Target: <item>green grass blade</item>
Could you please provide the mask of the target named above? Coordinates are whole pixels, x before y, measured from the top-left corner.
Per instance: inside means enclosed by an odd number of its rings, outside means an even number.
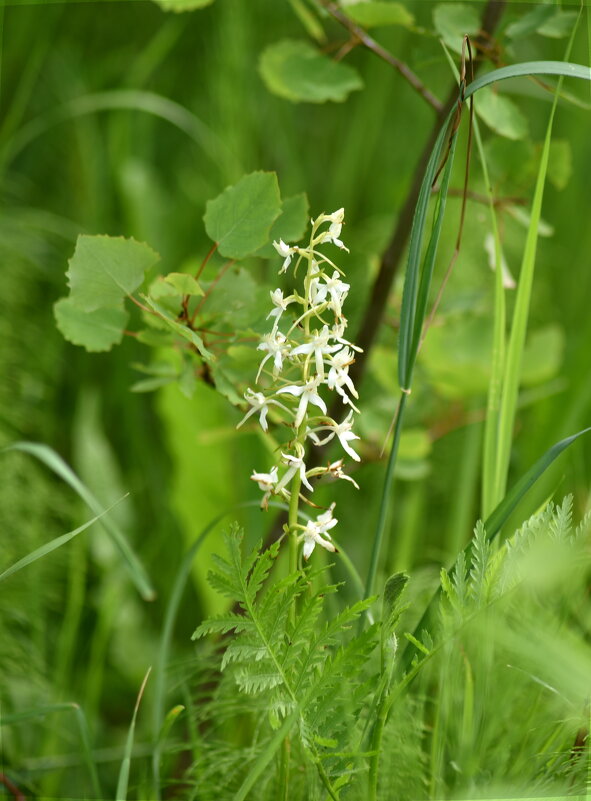
[[[0,573],[0,583],[12,575],[17,572],[49,554],[68,542],[87,529],[99,520],[113,508],[115,504],[74,530],[62,535],[39,547]],[[123,496],[121,500],[128,496]]]
[[[393,441],[388,461],[382,489],[378,519],[372,545],[372,549],[364,593],[364,598],[369,598],[373,593],[380,551],[388,515],[392,492],[391,487],[393,479],[404,415],[408,393],[402,391],[397,412],[394,430]],[[359,627],[361,627],[363,618],[359,618]]]
[[[420,284],[421,254],[426,224],[432,184],[444,151],[445,150],[447,122],[443,125],[430,157],[422,183],[413,220],[405,278],[401,309],[398,351],[399,358],[398,375],[401,388],[408,390],[412,371],[411,354],[414,330],[417,324],[416,320],[417,302]]]
[[[505,367],[499,419],[494,499],[502,498],[505,493],[519,388],[522,359],[524,350],[535,266],[538,236],[538,231],[547,172],[554,115],[558,96],[557,92],[550,116],[540,163],[532,205],[531,216],[520,273]]]
[[[134,741],[137,716],[139,708],[152,667],[147,670],[139,690],[135,706],[126,741],[124,754],[120,769],[117,786],[116,795],[116,801],[126,801],[128,788],[130,770]]]
[[[117,89],[78,97],[50,111],[32,119],[21,127],[6,143],[3,154],[3,166],[13,161],[15,157],[37,139],[56,126],[71,119],[108,111],[142,112],[156,117],[175,127],[197,144],[214,164],[225,158],[239,174],[244,170],[219,136],[196,115],[180,104],[164,96],[148,91],[133,89]]]
[[[90,732],[84,711],[78,704],[71,702],[64,702],[19,712],[0,715],[0,726],[16,724],[58,712],[74,712],[80,735],[80,741],[83,760],[88,769],[95,797],[102,800],[104,797],[92,752]]]
[[[457,141],[455,133],[450,144],[448,156],[441,180],[441,184],[438,196],[431,236],[426,251],[418,288],[411,347],[409,353],[408,376],[408,389],[410,384],[423,333],[429,295],[446,205],[449,183],[453,166]]]
[[[519,389],[521,368],[524,350],[535,266],[538,236],[544,192],[549,160],[554,119],[563,81],[563,76],[577,71],[577,66],[564,61],[564,66],[569,68],[565,73],[561,73],[555,92],[538,171],[524,253],[521,267],[512,323],[510,340],[507,351],[500,404],[493,500],[498,503],[505,494]],[[581,15],[579,15],[568,42],[565,55],[567,59],[570,54]],[[591,81],[591,69],[587,67],[587,77]],[[558,62],[543,62],[555,66]]]
[[[15,450],[33,455],[65,481],[80,497],[97,517],[101,517],[104,511],[99,501],[67,464],[54,450],[47,446],[30,442],[17,442],[2,450]],[[144,600],[151,601],[155,599],[156,594],[144,568],[127,541],[125,536],[113,521],[106,517],[101,524],[120,553],[133,581]]]
[[[488,537],[492,538],[496,535],[508,518],[511,513],[530,488],[560,454],[581,436],[591,431],[591,426],[560,441],[550,448],[525,474],[506,495],[485,522],[485,527]]]
[[[465,100],[482,88],[496,82],[517,77],[526,77],[542,75],[553,75],[565,77],[569,77],[591,81],[591,67],[568,62],[552,61],[532,61],[503,67],[480,76],[467,86],[465,94]]]

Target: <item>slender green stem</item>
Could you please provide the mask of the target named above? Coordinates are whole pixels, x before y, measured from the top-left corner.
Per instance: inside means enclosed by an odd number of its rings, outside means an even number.
[[[325,770],[319,759],[316,763],[316,766],[320,777],[330,797],[334,801],[339,801],[339,798],[335,791]]]
[[[384,691],[379,702],[372,737],[371,750],[373,754],[370,759],[369,774],[368,801],[376,801],[377,797],[378,778],[382,736],[387,716],[388,707],[386,703],[387,691]]]
[[[365,588],[365,598],[369,598],[373,591],[378,562],[392,493],[391,487],[397,455],[405,408],[408,392],[402,392],[398,407],[395,421],[393,441],[382,490],[378,521],[376,528]]]
[[[298,560],[298,549],[297,530],[296,525],[298,521],[299,495],[301,484],[301,477],[299,471],[293,477],[290,490],[291,494],[289,506],[288,520],[289,532],[289,573],[297,572]]]
[[[279,787],[279,801],[288,801],[289,795],[289,773],[290,751],[290,741],[289,736],[284,739],[281,751],[280,764]]]

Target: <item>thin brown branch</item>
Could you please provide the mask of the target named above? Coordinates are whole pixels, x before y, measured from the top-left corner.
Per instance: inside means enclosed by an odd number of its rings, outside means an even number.
[[[400,73],[414,90],[439,113],[443,110],[443,103],[425,86],[417,75],[404,63],[384,48],[376,41],[360,26],[344,13],[340,7],[330,0],[320,0],[321,4],[331,16],[343,26],[353,37]]]
[[[424,173],[439,131],[449,111],[457,103],[458,88],[456,84],[451,87],[448,99],[442,111],[438,112],[428,139],[419,158],[410,189],[397,218],[391,240],[382,257],[379,270],[373,286],[360,329],[355,340],[363,350],[350,370],[350,374],[354,382],[360,382],[364,374],[368,357],[382,322],[393,283],[399,269],[406,246]],[[483,31],[489,36],[496,27],[506,4],[506,0],[489,0],[484,10],[481,25],[481,33],[476,41],[483,37]],[[474,67],[475,74],[481,63],[477,60]]]
[[[8,791],[13,797],[17,801],[25,801],[25,797],[17,786],[11,782],[8,778],[4,773],[0,773],[0,784],[4,785]]]
[[[464,193],[464,189],[456,188],[448,188],[448,197],[459,197],[463,198],[465,194],[467,199],[479,204],[489,206],[492,200],[486,195],[469,190]],[[493,206],[501,208],[505,206],[522,206],[527,205],[527,199],[519,196],[506,196],[502,197],[497,197],[492,199]],[[439,191],[435,188],[433,192]]]
[[[201,264],[195,276],[195,279],[198,280],[203,272],[209,260],[216,250],[217,250],[218,244],[217,242],[212,245],[209,251],[206,255]]]

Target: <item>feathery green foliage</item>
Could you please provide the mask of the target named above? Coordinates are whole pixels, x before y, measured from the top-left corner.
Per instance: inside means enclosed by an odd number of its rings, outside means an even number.
[[[224,635],[233,630],[235,636],[225,643],[220,669],[225,675],[218,692],[227,692],[229,682],[252,700],[245,706],[259,718],[261,751],[268,750],[272,735],[286,720],[291,722],[285,735],[295,736],[300,744],[302,758],[316,766],[323,782],[346,781],[356,754],[353,734],[358,722],[359,711],[366,691],[367,669],[379,641],[378,625],[373,625],[356,637],[350,633],[353,625],[372,600],[362,601],[344,609],[331,619],[324,619],[326,597],[338,590],[335,584],[322,584],[323,571],[304,569],[273,583],[266,583],[277,558],[279,542],[262,552],[256,547],[243,557],[241,532],[235,527],[225,536],[229,558],[215,557],[215,568],[208,576],[211,585],[236,604],[237,609],[211,618],[200,625],[192,636]],[[220,697],[212,706],[220,712]],[[295,618],[289,614],[295,606]]]

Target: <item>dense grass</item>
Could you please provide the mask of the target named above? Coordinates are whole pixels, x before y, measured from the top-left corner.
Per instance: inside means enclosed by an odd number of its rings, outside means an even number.
[[[239,413],[206,384],[188,401],[174,384],[149,395],[128,392],[138,375],[129,365],[149,358],[131,336],[109,355],[92,356],[66,343],[55,328],[51,304],[65,293],[65,267],[79,232],[134,236],[160,251],[164,272],[201,259],[210,247],[201,220],[206,202],[247,171],[276,170],[285,196],[306,190],[313,214],[345,206],[350,331],[360,328],[374,277],[433,124],[434,114],[388,65],[358,46],[347,58],[362,74],[365,87],[342,104],[295,105],[269,94],[256,71],[260,51],[274,39],[304,35],[286,3],[219,1],[197,13],[169,16],[150,2],[8,5],[2,7],[0,291],[0,446],[23,440],[45,443],[63,457],[105,509],[130,492],[111,512],[155,585],[156,601],[143,600],[112,542],[99,525],[0,584],[2,771],[33,797],[115,797],[127,740],[132,761],[128,797],[154,798],[154,743],[163,780],[200,799],[198,770],[181,784],[183,772],[200,754],[203,705],[196,704],[198,654],[189,639],[195,625],[224,604],[204,580],[225,524],[238,518],[251,542],[268,535],[274,513],[261,515],[249,473],[266,458],[265,445],[253,430],[233,434]],[[398,755],[383,767],[383,785],[396,797],[462,797],[512,793],[561,793],[583,781],[566,756],[583,726],[589,628],[585,577],[558,571],[525,591],[530,613],[521,621],[512,600],[494,620],[469,620],[460,650],[445,646],[401,704],[383,742]],[[482,162],[474,150],[462,250],[417,364],[393,483],[374,588],[395,570],[410,571],[412,604],[406,625],[411,631],[435,586],[440,565],[450,565],[481,515],[481,465],[495,288],[482,243],[491,227]],[[539,242],[528,324],[530,342],[508,458],[509,487],[553,444],[590,424],[591,416],[589,278],[589,89],[569,83],[564,86],[580,102],[558,102],[549,165],[541,214],[554,233]],[[397,402],[396,347],[402,300],[401,267],[362,387],[363,463],[355,473],[363,499],[339,485],[323,491],[319,502],[337,501],[340,539],[362,577],[367,575],[386,463],[379,455]],[[75,492],[29,454],[1,453],[0,518],[4,535],[0,571],[92,516]],[[495,198],[517,197],[530,209],[554,93],[523,80],[508,89],[528,120],[530,135],[520,142],[498,137],[480,122],[484,154]],[[588,511],[590,442],[583,437],[544,476],[510,518],[504,533],[512,532],[548,499],[572,494],[576,521]],[[379,32],[379,41],[411,66],[439,97],[445,98],[454,80],[437,38],[394,27]],[[446,271],[458,231],[467,133],[461,130],[431,301]],[[503,203],[496,206],[496,222],[511,271],[518,274],[527,232]],[[505,60],[563,59],[566,41],[532,36],[509,45]],[[589,64],[589,13],[587,8],[569,59]],[[133,743],[127,738],[139,688],[150,664],[154,669],[139,710]],[[432,27],[433,2],[409,2],[419,26]],[[525,13],[521,4],[508,4],[498,40],[506,47],[505,26]],[[527,694],[547,664],[554,693]],[[170,728],[162,737],[165,715],[179,703],[188,708]],[[561,147],[572,153],[572,173],[561,183]],[[273,281],[268,265],[252,261],[257,279]],[[201,770],[223,770],[241,757],[230,748],[226,761]],[[459,753],[468,772],[455,776],[452,755]],[[354,601],[358,590],[349,579],[341,596]],[[327,24],[333,42],[347,38],[337,25]],[[507,679],[508,660],[528,664]],[[491,650],[478,642],[490,622]],[[514,296],[507,292],[507,319],[512,319]],[[569,625],[555,640],[557,618]],[[338,564],[333,576],[347,579]]]

